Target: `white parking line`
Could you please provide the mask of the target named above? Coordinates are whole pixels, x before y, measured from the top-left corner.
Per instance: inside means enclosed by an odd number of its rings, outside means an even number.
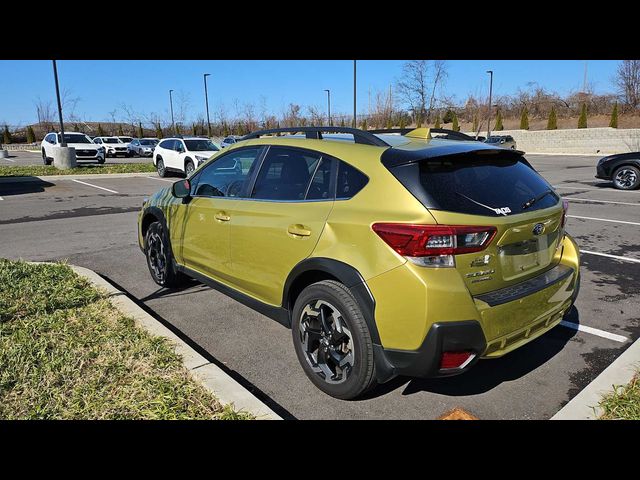
[[[3,197],[0,196],[0,201],[4,200]]]
[[[162,181],[174,183],[174,180],[164,179],[159,177],[155,177],[147,176],[146,178]]]
[[[584,253],[593,255],[606,257],[611,258],[618,260],[636,263],[640,263],[640,259],[637,259],[626,257],[614,255],[603,253],[596,252],[584,250],[580,250],[580,253]]]
[[[81,181],[76,179],[72,179],[72,181],[78,183],[89,186],[99,189],[107,191],[111,193],[115,193],[115,194],[119,193],[117,191],[106,188]]]
[[[567,217],[572,218],[591,220],[598,221],[627,224],[640,226],[640,222],[634,222],[618,220],[605,219],[601,218],[591,217],[581,216],[571,215],[567,215]]]
[[[622,343],[627,342],[629,339],[623,336],[611,333],[598,329],[591,327],[562,320],[560,323],[560,325],[576,330],[591,334],[605,338]]]
[[[6,160],[10,162],[15,163],[15,160],[11,160],[11,159],[5,157],[4,160]]]
[[[579,198],[569,197],[564,197],[562,198],[568,201],[581,202],[591,203],[591,202],[595,203],[616,204],[636,206],[640,206],[640,203],[621,202],[615,201],[610,201],[590,199]]]
[[[581,190],[602,191],[606,191],[612,193],[631,193],[636,194],[632,191],[627,191],[601,187],[599,188],[595,188],[579,186],[571,186],[553,185],[553,188],[558,189],[558,188],[563,189]]]

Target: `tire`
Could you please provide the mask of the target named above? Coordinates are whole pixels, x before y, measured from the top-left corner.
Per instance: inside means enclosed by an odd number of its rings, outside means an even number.
[[[105,159],[104,157],[98,157],[97,162],[98,160],[98,164],[104,164],[106,160]]]
[[[149,271],[154,281],[162,287],[169,288],[174,288],[185,284],[187,277],[174,269],[174,263],[171,249],[167,233],[160,222],[156,221],[150,225],[145,235],[145,254]]]
[[[294,348],[299,361],[305,373],[312,383],[322,391],[333,397],[346,400],[355,399],[373,387],[376,382],[373,346],[369,330],[361,310],[349,289],[337,281],[325,280],[311,285],[304,289],[297,298],[292,313],[292,333]],[[340,368],[338,362],[345,362],[344,369]],[[324,326],[321,319],[324,312]],[[331,335],[327,335],[327,330],[331,331]]]
[[[187,160],[185,163],[185,176],[188,177],[195,171],[195,167],[194,163],[190,160]]]
[[[640,187],[640,169],[631,165],[624,165],[615,170],[612,176],[614,187],[621,190],[633,190]]]
[[[167,176],[167,172],[162,158],[158,157],[156,161],[156,166],[159,177],[163,178]]]
[[[47,157],[44,148],[42,150],[42,157],[44,165],[51,165],[53,160],[51,158]]]

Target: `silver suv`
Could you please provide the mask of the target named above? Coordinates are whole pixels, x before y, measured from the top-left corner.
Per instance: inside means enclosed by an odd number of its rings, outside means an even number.
[[[516,142],[511,135],[505,135],[501,136],[491,136],[484,140],[484,143],[490,144],[498,146],[505,148],[509,148],[515,150],[516,148]]]

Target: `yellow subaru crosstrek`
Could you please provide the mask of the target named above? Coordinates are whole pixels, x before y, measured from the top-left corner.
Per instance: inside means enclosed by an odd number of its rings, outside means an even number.
[[[455,132],[436,139],[427,128],[386,134],[330,126],[257,131],[211,158],[188,177],[146,199],[139,215],[138,236],[154,281],[164,287],[175,287],[190,276],[227,294],[291,328],[295,350],[306,375],[319,389],[336,398],[353,399],[374,385],[398,376],[431,377],[459,374],[470,368],[479,358],[498,358],[556,327],[576,299],[579,288],[579,249],[564,229],[567,205],[519,152],[481,143]]]

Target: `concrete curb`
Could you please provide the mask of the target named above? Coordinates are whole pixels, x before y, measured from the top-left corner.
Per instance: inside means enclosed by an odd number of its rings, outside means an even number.
[[[112,302],[122,313],[133,318],[138,325],[152,334],[169,339],[174,344],[176,353],[182,356],[184,365],[196,380],[208,390],[224,405],[231,405],[237,410],[251,413],[261,420],[282,420],[282,418],[216,365],[210,362],[192,348],[169,329],[160,323],[119,290],[92,270],[80,266],[68,265],[79,275],[86,278],[95,285],[107,291]]]
[[[553,420],[596,420],[604,413],[598,405],[604,395],[613,391],[614,386],[624,386],[630,382],[640,367],[640,340],[636,340],[633,344],[612,363],[595,379],[550,419]]]
[[[156,172],[148,172],[144,173],[124,173],[102,174],[92,174],[70,175],[57,175],[35,176],[24,176],[22,177],[18,176],[14,177],[8,176],[0,176],[0,183],[12,183],[29,182],[53,180],[91,179],[110,178],[120,178],[143,177],[147,177],[156,174]],[[177,177],[176,181],[180,179]]]

